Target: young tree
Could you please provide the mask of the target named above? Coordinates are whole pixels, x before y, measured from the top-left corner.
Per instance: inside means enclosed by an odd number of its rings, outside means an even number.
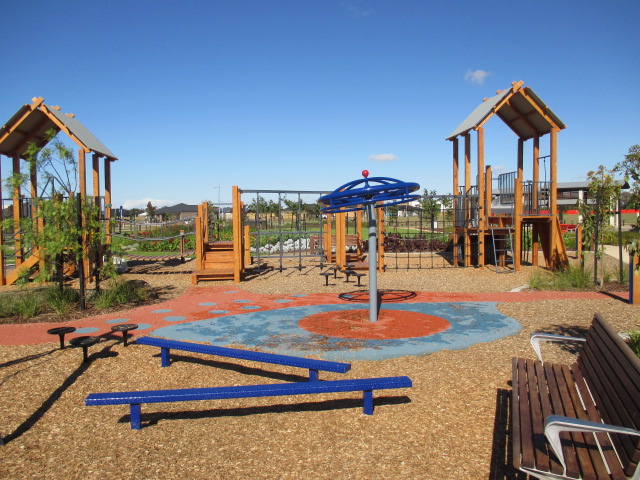
[[[585,242],[594,250],[594,283],[598,277],[598,262],[601,258],[604,249],[602,245],[604,237],[610,229],[610,219],[615,214],[616,204],[620,194],[620,188],[614,178],[614,172],[601,165],[598,170],[588,172],[588,198],[592,201],[579,203],[578,209],[583,219],[583,229]],[[584,255],[581,263],[584,268]]]
[[[613,171],[618,171],[623,173],[626,181],[631,181],[631,187],[630,196],[627,203],[628,208],[640,208],[640,145],[634,145],[629,148],[628,153],[624,156],[624,160],[616,164]]]
[[[149,201],[147,205],[145,210],[147,218],[147,222],[150,223],[154,221],[155,219],[155,215],[156,207],[152,205],[151,201]]]
[[[422,198],[420,200],[420,205],[423,211],[423,212],[427,213],[430,219],[430,228],[433,230],[435,223],[435,218],[441,208],[439,200],[437,196],[436,190],[429,190],[425,188],[423,194]]]
[[[304,205],[301,199],[295,200],[290,200],[283,196],[283,201],[289,210],[292,220],[295,216],[296,221],[295,226],[296,224],[296,230],[299,231],[301,230],[301,214],[303,210]]]
[[[129,212],[130,219],[131,221],[135,221],[137,216],[142,213],[142,210],[137,208],[131,208]]]

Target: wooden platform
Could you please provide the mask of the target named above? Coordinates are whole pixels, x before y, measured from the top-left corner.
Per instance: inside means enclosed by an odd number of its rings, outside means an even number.
[[[204,246],[204,250],[203,269],[196,270],[192,275],[192,284],[198,284],[199,281],[216,280],[234,280],[234,266],[233,245],[233,241],[216,241],[214,242],[207,242]]]

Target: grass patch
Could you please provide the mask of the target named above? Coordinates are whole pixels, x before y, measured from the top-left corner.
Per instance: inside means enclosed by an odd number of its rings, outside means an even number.
[[[147,299],[148,293],[144,285],[139,282],[133,281],[122,281],[115,279],[110,281],[108,287],[95,294],[92,299],[92,303],[100,309],[109,308],[120,304],[135,303],[143,301]]]
[[[68,288],[61,289],[56,286],[51,286],[46,289],[44,296],[48,304],[53,310],[55,312],[60,315],[65,315],[76,309],[80,297],[78,291]]]
[[[584,272],[580,266],[571,266],[565,270],[558,270],[551,272],[546,270],[538,269],[532,273],[529,280],[529,284],[531,288],[541,290],[567,290],[584,289],[593,287],[592,271],[585,267]]]
[[[18,292],[14,293],[5,293],[0,295],[0,318],[14,317],[31,318],[36,316],[45,308],[46,302],[42,293],[35,291]]]

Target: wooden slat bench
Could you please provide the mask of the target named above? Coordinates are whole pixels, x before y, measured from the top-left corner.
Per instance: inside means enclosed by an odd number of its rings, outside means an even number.
[[[85,405],[89,406],[102,405],[115,405],[130,404],[130,420],[131,428],[138,430],[141,426],[141,403],[152,403],[239,398],[312,394],[359,391],[363,391],[363,410],[365,414],[372,415],[374,410],[373,399],[373,391],[383,389],[408,388],[412,386],[412,381],[406,376],[393,377],[290,383],[200,388],[103,393],[96,393],[88,395],[85,400]]]
[[[233,348],[202,344],[151,337],[143,337],[136,340],[136,344],[161,347],[161,363],[162,367],[170,366],[170,349],[179,350],[259,362],[309,369],[309,381],[318,381],[318,371],[327,371],[341,373],[345,373],[351,369],[351,365],[346,363],[304,358],[300,357],[245,350]]]
[[[547,334],[532,334],[531,342],[539,355],[539,341],[571,340],[584,342],[575,364],[569,365],[518,358],[513,359],[512,407],[513,463],[516,468],[541,479],[614,479],[639,478],[640,438],[640,360],[619,335],[600,315],[596,314],[585,339]]]

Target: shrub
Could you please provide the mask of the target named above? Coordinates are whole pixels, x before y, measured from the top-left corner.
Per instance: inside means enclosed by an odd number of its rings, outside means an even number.
[[[18,315],[27,318],[35,317],[42,309],[42,300],[40,296],[35,292],[31,291],[26,293],[19,295],[16,302],[17,310]]]
[[[99,308],[108,308],[118,304],[130,303],[142,301],[147,298],[148,293],[144,285],[139,282],[133,281],[122,281],[115,279],[110,283],[108,288],[96,293],[92,299],[95,306]]]
[[[551,272],[539,269],[531,273],[529,280],[529,287],[541,290],[567,290],[588,288],[593,285],[592,273],[590,269],[582,270],[581,266],[571,266],[565,270],[558,270]]]
[[[67,288],[61,290],[56,286],[51,286],[45,292],[45,298],[49,306],[59,315],[65,315],[74,309],[79,300],[79,293],[75,290]]]

